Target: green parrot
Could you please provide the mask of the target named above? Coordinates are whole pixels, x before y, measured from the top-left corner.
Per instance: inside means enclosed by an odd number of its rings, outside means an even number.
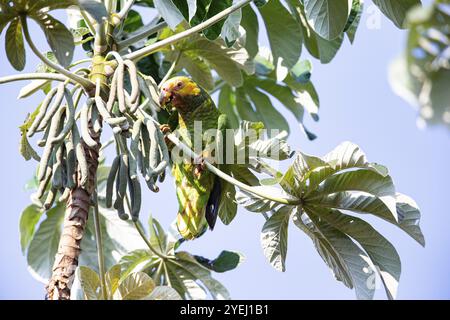
[[[182,237],[188,241],[199,237],[206,231],[208,226],[213,229],[217,219],[219,203],[221,195],[221,180],[205,168],[204,163],[205,159],[210,160],[215,154],[210,147],[215,143],[216,149],[220,148],[219,141],[224,141],[217,136],[205,135],[206,130],[215,129],[222,133],[222,137],[226,137],[224,131],[228,126],[227,117],[219,112],[209,94],[191,79],[182,75],[168,80],[161,87],[160,103],[163,108],[170,110],[176,109],[178,116],[178,125],[175,132],[181,140],[194,150],[193,141],[198,141],[200,137],[194,137],[194,132],[195,122],[200,121],[202,126],[201,148],[201,158],[194,162],[185,161],[180,163],[174,162],[172,168],[172,173],[175,179],[177,197],[179,204],[179,209],[177,217],[177,228]]]

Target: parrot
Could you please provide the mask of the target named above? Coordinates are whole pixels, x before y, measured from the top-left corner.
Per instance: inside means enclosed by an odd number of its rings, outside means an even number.
[[[202,127],[202,151],[199,158],[194,161],[181,161],[172,164],[172,174],[174,178],[179,206],[176,222],[179,233],[186,240],[192,240],[201,236],[209,228],[213,230],[217,219],[221,193],[221,179],[208,171],[204,164],[205,160],[213,157],[208,147],[216,143],[216,148],[221,148],[218,144],[224,142],[218,137],[207,137],[204,132],[210,129],[215,129],[224,137],[225,130],[229,127],[227,117],[219,111],[211,97],[204,89],[187,76],[176,76],[164,82],[161,87],[160,104],[163,109],[176,111],[178,115],[178,123],[175,132],[181,140],[192,149],[195,149],[192,142],[196,139],[194,135],[194,126],[196,121],[201,121]],[[166,134],[170,129],[166,127],[160,129]],[[174,146],[169,146],[170,150]]]

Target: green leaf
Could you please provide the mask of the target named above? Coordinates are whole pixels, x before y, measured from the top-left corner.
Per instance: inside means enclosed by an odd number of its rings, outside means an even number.
[[[239,30],[242,18],[242,8],[229,15],[225,21],[221,31],[221,37],[225,42],[228,47],[232,46],[241,36],[240,30]],[[233,4],[238,2],[240,0],[233,0]]]
[[[99,23],[101,23],[104,19],[108,17],[108,13],[104,4],[95,0],[77,0],[78,4],[80,8],[87,12]]]
[[[134,10],[130,10],[125,21],[123,25],[123,30],[128,33],[132,33],[136,31],[140,28],[144,26],[141,15],[136,11]]]
[[[166,286],[156,286],[149,296],[146,297],[145,300],[182,300],[181,296],[178,294],[176,290],[170,287]]]
[[[333,40],[339,37],[344,30],[350,13],[349,0],[304,0],[304,8],[309,25],[311,25],[315,32],[327,40]]]
[[[165,20],[172,30],[175,30],[178,25],[183,21],[184,21],[184,18],[182,14],[179,9],[175,6],[172,0],[154,0],[154,5],[155,7],[163,18]]]
[[[27,255],[27,262],[32,275],[41,282],[46,282],[51,277],[53,264],[58,248],[61,232],[61,227],[64,217],[64,206],[61,204],[47,211],[46,218],[39,226],[32,239],[28,248]]]
[[[404,28],[405,26],[406,13],[413,7],[421,4],[421,0],[373,0],[374,4],[378,6],[383,13],[385,15],[399,28]]]
[[[58,62],[64,67],[68,67],[72,61],[75,47],[72,33],[66,28],[66,26],[56,19],[46,14],[45,14],[34,17],[44,32],[48,43],[53,51]]]
[[[8,59],[11,64],[16,70],[21,71],[24,69],[26,61],[24,42],[23,38],[22,25],[19,18],[15,18],[10,24],[6,32],[5,40],[5,44],[6,52]]]
[[[282,207],[266,221],[263,227],[261,235],[261,244],[263,248],[264,254],[269,262],[276,270],[284,272],[285,270],[285,263],[287,252],[288,225],[292,208],[287,206]]]
[[[222,188],[222,193],[219,204],[218,214],[221,220],[225,225],[229,225],[234,219],[237,213],[237,205],[235,201],[236,193],[235,186],[223,180],[221,180]]]
[[[100,280],[98,274],[93,270],[88,267],[84,266],[80,266],[77,270],[79,273],[79,279],[84,295],[84,299],[89,300],[100,300],[103,298],[101,297]]]
[[[221,252],[219,256],[215,260],[210,260],[203,257],[198,256],[194,256],[197,261],[207,268],[213,271],[220,273],[226,272],[234,269],[238,267],[242,262],[244,258],[240,253],[228,251],[225,250]]]
[[[121,266],[122,265],[118,264],[112,267],[106,272],[105,277],[106,286],[108,297],[108,299],[112,299],[119,285],[119,283],[121,276]]]
[[[220,91],[218,101],[218,108],[221,113],[226,114],[231,128],[238,128],[239,124],[239,120],[238,115],[237,115],[235,110],[235,106],[231,98],[235,96],[232,94],[230,86],[226,85],[224,85]]]
[[[315,213],[321,218],[325,220],[338,230],[348,235],[357,241],[368,254],[378,271],[386,290],[389,299],[393,299],[396,297],[397,289],[401,271],[401,263],[397,252],[390,242],[388,241],[369,224],[361,219],[343,214],[336,210],[322,210],[315,208],[311,211]],[[308,212],[307,208],[304,209]]]
[[[267,130],[280,130],[284,131],[289,132],[289,126],[286,120],[275,108],[272,104],[268,96],[261,92],[253,88],[247,87],[247,92],[254,106],[256,111],[260,116]]]
[[[183,52],[180,58],[179,63],[182,67],[183,66],[195,82],[197,83],[205,89],[209,91],[214,88],[214,80],[210,69],[206,62],[204,62],[201,58],[196,55],[189,52]]]
[[[352,8],[349,19],[345,28],[345,30],[346,34],[350,41],[350,43],[353,43],[355,39],[357,29],[361,20],[362,14],[363,14],[364,4],[362,0],[353,0]]]
[[[420,211],[415,201],[409,197],[402,194],[398,193],[396,194],[397,210],[399,222],[398,223],[400,227],[419,243],[423,246],[425,246],[425,240],[419,225],[420,219]]]
[[[233,2],[232,0],[224,0],[220,1],[211,1],[211,3],[208,9],[208,11],[204,19],[205,20],[209,19],[210,18],[224,10],[229,7],[230,7]],[[203,29],[203,34],[210,40],[214,40],[218,38],[220,35],[223,27],[225,23],[225,20],[221,20],[212,26],[204,30]]]
[[[19,227],[20,231],[20,240],[22,253],[25,254],[26,250],[27,249],[34,234],[36,226],[40,219],[43,213],[42,209],[35,205],[30,205],[24,209],[21,215]]]
[[[259,50],[258,40],[259,34],[259,25],[257,16],[254,10],[249,6],[245,6],[242,10],[242,15],[241,26],[245,29],[246,33],[245,49],[246,49],[250,57],[252,58],[256,56]]]
[[[142,272],[137,272],[131,274],[126,278],[122,281],[118,287],[118,291],[120,295],[121,300],[139,300],[144,298],[148,296],[152,292],[155,287],[154,281],[146,274]]]
[[[155,258],[152,255],[149,250],[145,249],[139,249],[131,252],[125,255],[120,259],[119,263],[122,269],[121,278],[124,279],[132,273],[143,271],[150,263],[152,263]]]
[[[332,271],[337,280],[343,282],[348,288],[355,288],[357,298],[366,300],[373,298],[375,290],[375,272],[369,262],[370,260],[366,253],[362,250],[346,235],[323,220],[319,219],[314,215],[308,217],[304,215],[300,216],[296,215],[294,218],[295,225],[305,232],[313,241],[319,254]]]
[[[268,36],[274,59],[274,65],[277,66],[277,71],[280,72],[279,68],[284,67],[290,69],[296,64],[300,57],[302,45],[302,35],[301,28],[286,8],[281,4],[279,0],[271,0],[268,4],[259,9],[266,25],[266,27]],[[281,81],[283,77],[281,75],[276,78]]]

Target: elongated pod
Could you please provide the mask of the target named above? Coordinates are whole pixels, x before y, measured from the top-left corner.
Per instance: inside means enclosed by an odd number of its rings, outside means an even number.
[[[48,110],[40,125],[38,130],[43,130],[48,124],[52,119],[55,114],[59,109],[63,100],[66,88],[65,89],[66,83],[62,83],[58,86],[54,101]]]
[[[67,105],[65,106],[66,110],[65,115],[66,120],[63,128],[59,135],[52,139],[52,143],[54,144],[62,142],[66,137],[72,128],[75,120],[75,110],[74,106],[73,99],[69,90],[65,88],[65,97]]]
[[[124,83],[124,65],[119,65],[116,70],[117,74],[117,98],[120,112],[125,114],[126,110],[126,107]]]
[[[140,156],[141,157],[139,149],[139,142],[142,125],[142,121],[143,120],[139,119],[133,125],[131,141],[130,146],[130,157],[129,161],[130,161],[129,167],[130,175],[131,179],[135,179],[137,176],[137,168],[139,160]]]
[[[54,155],[53,172],[52,183],[52,187],[58,190],[62,188],[63,186],[63,175],[62,177],[63,172],[62,165],[64,149],[64,145],[58,145],[55,149]]]
[[[89,171],[88,163],[86,157],[86,156],[83,145],[80,140],[76,145],[76,156],[78,164],[80,176],[79,178],[80,184],[82,187],[86,187],[87,181],[88,183]]]
[[[77,127],[76,123],[73,123],[72,129],[70,137],[64,141],[66,153],[65,162],[66,160],[66,188],[72,189],[76,186],[75,177],[77,162],[75,147],[79,141],[79,136]]]
[[[37,129],[40,125],[45,115],[49,105],[50,104],[58,89],[57,87],[53,88],[52,88],[46,96],[39,109],[39,111],[35,118],[35,119],[28,131],[28,136],[31,137],[34,135]]]
[[[54,146],[52,142],[53,138],[58,134],[58,130],[60,130],[60,126],[62,119],[62,112],[65,112],[62,107],[57,114],[53,118],[51,122],[50,127],[49,134],[42,154],[41,159],[39,166],[38,177],[38,181],[42,181],[45,175],[46,169],[49,163]]]
[[[129,185],[131,201],[132,202],[131,207],[131,216],[133,221],[135,222],[139,220],[139,215],[141,207],[142,200],[141,195],[141,188],[138,178],[133,179],[129,179],[130,187]]]
[[[92,107],[93,100],[89,101],[88,99],[89,102],[84,105],[81,110],[80,121],[81,136],[85,143],[90,147],[95,147],[97,146],[97,142],[90,136],[89,129],[89,110],[91,105]]]
[[[39,186],[35,196],[37,199],[41,199],[43,196],[45,192],[49,182],[51,180],[52,174],[52,167],[50,166],[49,165],[46,169],[45,177],[44,178],[39,184]]]
[[[124,204],[126,192],[128,174],[126,173],[127,169],[124,164],[124,160],[122,155],[120,159],[119,171],[117,176],[116,183],[116,199],[114,203],[114,207],[117,211],[119,218],[123,220],[128,220],[129,216],[126,213],[124,209]]]
[[[49,210],[52,207],[56,197],[58,191],[56,188],[52,187],[49,191],[47,195],[47,197],[44,203],[44,206],[45,210]]]
[[[120,163],[120,156],[117,156],[113,161],[111,167],[107,180],[106,187],[106,206],[107,208],[111,208],[112,206],[113,188],[116,178]]]
[[[130,60],[125,60],[124,63],[127,68],[128,73],[129,75],[131,87],[130,97],[130,101],[132,104],[137,102],[140,95],[139,83],[137,73],[137,69],[135,64]]]

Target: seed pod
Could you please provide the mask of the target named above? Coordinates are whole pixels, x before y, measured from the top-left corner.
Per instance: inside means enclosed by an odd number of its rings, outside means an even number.
[[[96,107],[99,113],[103,118],[105,121],[110,118],[111,118],[111,115],[106,107],[106,106],[100,95],[96,95],[95,97],[95,101]]]
[[[166,171],[165,168],[159,176],[159,182],[162,183],[164,182],[166,175]]]
[[[52,181],[52,188],[59,189],[63,187],[62,166],[64,148],[63,145],[61,145],[56,147],[56,149],[54,153],[53,174]]]
[[[105,120],[105,122],[109,124],[111,126],[116,126],[125,124],[127,122],[127,118],[125,117],[116,117],[114,118],[110,118]]]
[[[102,118],[98,111],[97,107],[96,109],[96,105],[94,102],[91,107],[91,111],[90,120],[93,125],[92,126],[93,132],[97,133],[97,134],[101,132],[102,128]]]
[[[89,169],[88,164],[83,146],[80,140],[76,145],[76,156],[80,172],[80,176],[79,178],[80,184],[82,187],[86,187],[87,181],[88,183]]]
[[[47,167],[53,150],[53,146],[52,141],[54,137],[58,134],[58,130],[60,129],[61,119],[61,113],[64,111],[62,107],[56,116],[54,116],[51,122],[50,126],[49,133],[44,150],[42,154],[41,160],[40,162],[38,175],[38,179],[40,182],[44,178],[46,170],[45,168]]]
[[[142,124],[142,120],[138,119],[134,124],[132,131],[132,134],[130,148],[130,175],[131,179],[135,179],[137,176],[137,168],[139,160],[140,155],[139,146],[139,141],[141,130]]]
[[[167,146],[165,142],[164,136],[162,132],[158,128],[156,129],[157,133],[158,143],[160,154],[162,160],[159,164],[155,170],[155,174],[159,175],[163,172],[169,163],[170,162],[170,158]]]
[[[65,92],[65,83],[61,83],[58,87],[56,92],[55,99],[52,105],[48,110],[45,116],[40,125],[38,130],[43,130],[48,124],[52,119],[55,114],[59,109],[63,100]]]
[[[52,143],[54,144],[62,142],[66,137],[72,128],[75,120],[75,110],[73,100],[71,95],[69,91],[66,89],[65,93],[65,97],[67,104],[65,108],[66,119],[65,124],[61,132],[57,137],[53,138]]]
[[[116,199],[114,203],[114,207],[117,211],[120,219],[124,220],[128,220],[129,216],[125,213],[124,206],[127,184],[127,179],[128,175],[127,170],[123,156],[124,158],[123,154],[120,158],[120,162],[118,175],[116,181]]]
[[[97,146],[97,142],[90,136],[89,127],[89,109],[93,102],[92,99],[91,101],[85,104],[82,108],[80,117],[81,135],[85,143],[90,147],[95,147]]]
[[[37,199],[41,199],[45,192],[48,184],[52,176],[52,167],[48,166],[46,169],[45,177],[44,178],[39,184],[39,186],[35,196]]]
[[[71,189],[67,188],[65,188],[63,193],[62,194],[59,198],[58,201],[61,202],[66,202],[70,194]]]
[[[56,197],[57,193],[58,192],[56,188],[52,187],[49,191],[47,195],[47,197],[44,203],[44,206],[45,210],[49,210],[52,207]]]
[[[73,136],[74,136],[73,130],[77,130],[76,128],[76,124],[74,124],[72,128],[72,134],[70,138],[65,140],[65,145],[66,155],[65,159],[66,163],[66,187],[70,189],[73,189],[76,185],[74,176],[76,167],[76,162],[75,145],[73,140]]]
[[[111,81],[110,88],[110,92],[106,107],[108,111],[108,112],[112,112],[114,104],[116,99],[117,93],[118,78],[118,74],[117,70],[116,70]]]
[[[49,105],[56,93],[58,88],[57,87],[53,88],[52,88],[46,96],[40,107],[39,112],[36,117],[33,123],[29,129],[28,132],[28,137],[32,137],[41,123],[46,113],[47,109]]]
[[[125,60],[124,63],[127,68],[130,80],[131,88],[130,98],[130,102],[134,104],[138,99],[140,97],[139,80],[138,82],[137,70],[136,65],[130,60]]]
[[[142,200],[141,197],[141,187],[138,178],[134,179],[129,179],[129,185],[131,201],[131,212],[132,220],[136,223],[139,219],[139,215],[141,207]]]
[[[145,177],[147,177],[147,173],[149,169],[149,155],[151,143],[150,136],[146,126],[142,126],[141,129],[141,137],[140,141],[142,162],[141,174]]]
[[[106,205],[107,209],[112,207],[112,203],[113,191],[114,182],[116,178],[120,163],[120,156],[117,156],[113,161],[111,167],[107,180],[106,189]]]
[[[50,129],[50,126],[47,126],[43,137],[41,137],[43,138],[37,141],[37,145],[40,147],[44,147],[47,141]]]
[[[124,88],[124,65],[119,65],[116,70],[118,74],[117,79],[117,97],[120,113],[125,113],[126,112],[126,108]]]

